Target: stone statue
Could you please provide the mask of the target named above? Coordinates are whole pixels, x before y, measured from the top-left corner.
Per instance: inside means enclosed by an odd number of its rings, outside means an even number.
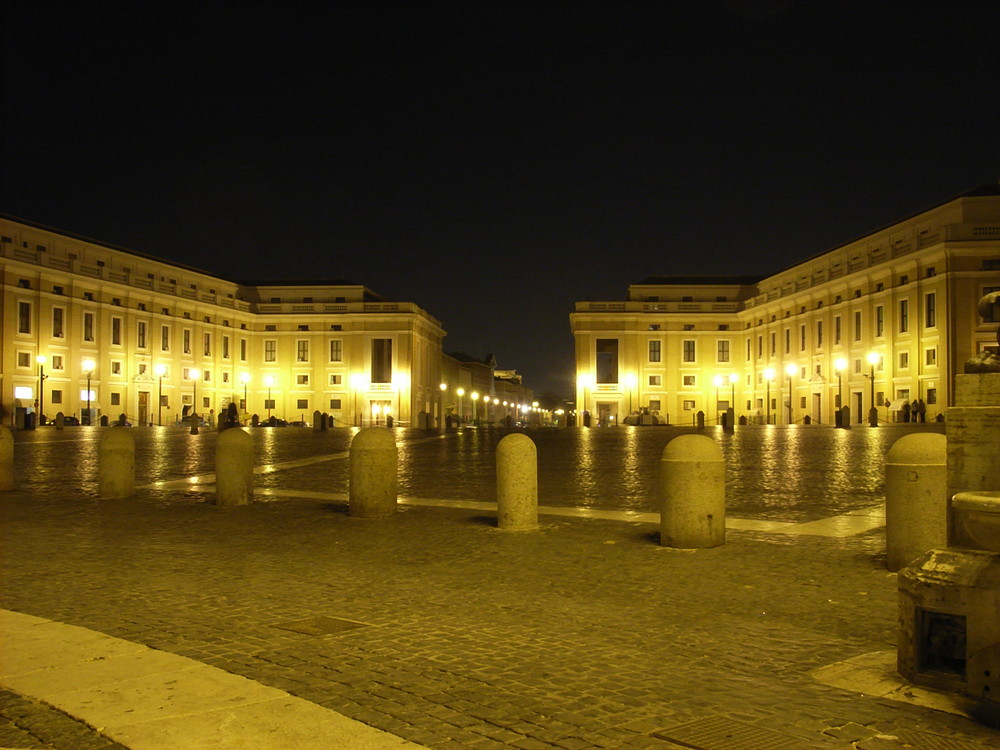
[[[964,373],[995,372],[1000,372],[1000,326],[997,327],[997,346],[988,346],[980,353],[965,362]],[[980,316],[987,320],[1000,321],[1000,292],[995,291],[987,294],[980,299],[978,305],[978,311]]]

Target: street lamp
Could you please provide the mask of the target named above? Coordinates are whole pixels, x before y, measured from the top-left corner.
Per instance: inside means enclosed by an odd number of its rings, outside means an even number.
[[[162,380],[167,368],[162,364],[158,364],[155,368],[155,373],[158,377],[158,421],[157,419],[158,426],[162,426]]]
[[[715,386],[715,395],[716,417],[716,422],[719,423],[719,389],[723,383],[723,377],[720,375],[715,375],[713,379],[713,383]]]
[[[39,401],[38,424],[40,425],[44,423],[44,381],[46,377],[44,374],[44,365],[47,361],[47,357],[44,355],[38,355],[35,360],[39,365]]]
[[[459,398],[459,424],[463,424],[465,420],[464,419],[464,409],[462,399],[465,393],[465,388],[460,387],[456,390],[456,394]]]
[[[793,396],[792,391],[792,376],[796,373],[797,369],[796,365],[790,364],[786,366],[785,370],[788,380],[788,423],[789,425],[793,424],[793,407],[792,400]]]
[[[438,385],[441,393],[439,407],[439,415],[437,425],[441,426],[445,424],[445,395],[448,387],[447,383],[442,382]]]
[[[271,388],[275,380],[273,375],[266,375],[264,378],[264,383],[267,387],[267,399],[265,405],[267,409],[267,417],[270,421],[272,404],[271,395]]]
[[[189,376],[192,380],[193,384],[192,411],[190,418],[190,434],[198,434],[199,420],[198,416],[197,397],[197,383],[201,373],[199,369],[196,368],[189,370]]]
[[[243,409],[245,417],[249,414],[248,405],[248,397],[247,392],[248,384],[251,379],[251,375],[247,372],[243,372],[240,377],[241,380],[244,386],[244,392]]]
[[[871,395],[870,400],[871,405],[868,416],[870,426],[874,427],[878,427],[878,415],[877,408],[875,404],[875,367],[879,362],[881,358],[877,353],[872,352],[867,355],[867,360],[870,365],[870,374],[866,376],[870,378],[870,391]]]
[[[846,358],[838,358],[834,364],[838,379],[837,415],[836,421],[836,425],[843,428],[850,426],[843,423],[844,409],[842,394],[842,372],[846,369],[848,364]]]
[[[770,396],[770,386],[775,377],[776,373],[775,368],[768,367],[763,371],[763,375],[766,382],[766,423],[770,425],[770,409],[771,405]]]
[[[96,364],[93,360],[87,359],[82,362],[83,369],[86,374],[87,380],[87,407],[86,424],[91,425],[91,400],[92,396],[91,385],[91,380]]]
[[[478,402],[480,395],[477,391],[473,391],[470,395],[473,403],[473,421],[478,428],[479,424],[478,407]]]
[[[633,391],[636,387],[638,381],[637,376],[633,373],[627,373],[625,380],[629,395],[629,415],[633,414]]]

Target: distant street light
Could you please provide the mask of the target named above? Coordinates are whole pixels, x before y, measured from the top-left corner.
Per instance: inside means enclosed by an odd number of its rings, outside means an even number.
[[[44,374],[44,365],[47,361],[47,357],[44,355],[38,355],[35,360],[39,365],[39,401],[38,424],[40,425],[44,423],[44,380],[47,378]]]
[[[157,419],[158,426],[162,426],[162,380],[167,368],[162,364],[158,364],[155,369],[155,373],[158,377],[158,421]]]
[[[766,423],[770,425],[770,410],[771,406],[770,393],[770,386],[775,377],[776,373],[775,368],[768,367],[763,371],[763,375],[766,382]]]
[[[792,391],[792,377],[797,371],[797,366],[793,364],[788,364],[785,369],[788,381],[788,423],[789,425],[793,424],[793,407],[792,400],[793,396]]]
[[[723,377],[720,375],[715,375],[713,379],[713,383],[715,387],[715,400],[716,422],[719,423],[719,389],[723,383]]]
[[[189,370],[189,376],[193,382],[193,396],[192,403],[193,407],[190,419],[191,421],[190,434],[198,434],[199,420],[198,416],[197,397],[197,383],[201,373],[197,368]]]
[[[249,372],[243,372],[240,377],[241,380],[244,386],[244,398],[243,402],[244,422],[246,422],[246,416],[249,412],[248,405],[248,384],[251,380],[251,376]]]
[[[847,427],[850,425],[845,425],[843,418],[844,414],[843,407],[844,409],[842,394],[842,373],[847,367],[848,363],[845,358],[838,358],[834,364],[838,379],[837,416],[836,422],[838,427]]]
[[[638,380],[637,376],[633,373],[628,373],[626,376],[625,381],[629,396],[629,415],[633,414],[633,390],[636,388]]]
[[[86,425],[91,425],[91,400],[92,396],[91,385],[91,380],[96,364],[92,359],[87,359],[83,361],[82,365],[87,378],[87,406]]]
[[[459,398],[459,423],[463,424],[465,420],[464,415],[464,408],[462,398],[465,394],[465,388],[460,387],[456,390],[456,394]]]
[[[273,375],[266,375],[264,378],[264,382],[267,387],[267,400],[265,405],[267,410],[267,417],[270,421],[272,404],[271,393],[271,387],[273,386],[275,379]]]
[[[879,363],[881,358],[879,354],[872,352],[867,355],[867,360],[870,365],[870,374],[866,376],[870,378],[870,401],[871,405],[868,416],[870,426],[874,427],[878,427],[878,415],[877,408],[875,404],[875,366]]]

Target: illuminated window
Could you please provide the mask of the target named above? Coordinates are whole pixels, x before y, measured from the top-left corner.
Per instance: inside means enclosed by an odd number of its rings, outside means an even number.
[[[696,355],[695,344],[695,340],[683,340],[682,345],[682,362],[695,362]]]
[[[338,362],[342,361],[343,355],[343,341],[340,339],[331,339],[329,343],[329,361],[334,362]]]
[[[391,382],[392,376],[392,340],[387,338],[378,338],[372,339],[371,346],[371,383],[387,383]]]
[[[936,327],[936,293],[930,293],[925,295],[925,305],[924,309],[925,315],[925,327]]]
[[[329,403],[331,409],[341,409],[341,399],[337,398],[332,398]]]
[[[122,319],[118,317],[113,317],[111,320],[111,343],[114,345],[121,345],[122,341],[121,335],[122,327]]]
[[[730,362],[730,342],[727,340],[719,340],[717,343],[717,362]]]
[[[648,343],[648,362],[661,362],[661,342],[658,340],[650,340]]]
[[[309,344],[308,340],[297,340],[296,345],[296,360],[299,362],[309,362]]]
[[[52,311],[52,336],[56,338],[64,338],[64,308],[55,307]]]
[[[272,362],[276,361],[277,340],[264,340],[264,362]]]
[[[908,300],[904,299],[899,301],[899,332],[908,332]]]

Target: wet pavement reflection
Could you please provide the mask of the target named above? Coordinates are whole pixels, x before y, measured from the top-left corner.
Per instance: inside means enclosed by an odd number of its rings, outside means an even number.
[[[720,444],[727,466],[727,514],[736,517],[800,523],[868,508],[884,501],[884,457],[895,440],[911,431],[943,432],[944,424],[920,424],[839,430],[826,427],[746,427],[728,435],[717,428],[702,432]],[[664,446],[675,436],[692,433],[691,428],[625,427],[608,429],[544,429],[527,431],[538,448],[539,502],[544,505],[656,512],[659,463]],[[495,445],[508,433],[492,429],[467,429],[443,433],[396,429],[399,452],[399,493],[403,497],[495,501]],[[349,446],[355,429],[336,429],[324,432],[294,428],[249,430],[254,439],[257,487],[343,494],[347,491]],[[47,488],[76,492],[83,498],[96,498],[98,441],[102,428],[74,427],[58,432],[51,428],[15,432],[15,475],[19,486],[44,498]],[[216,431],[205,429],[196,436],[176,427],[131,428],[136,439],[136,483],[142,486],[213,474]],[[198,500],[211,491],[202,486],[174,486],[145,490],[166,501]],[[317,461],[297,466],[287,464],[312,459]]]

